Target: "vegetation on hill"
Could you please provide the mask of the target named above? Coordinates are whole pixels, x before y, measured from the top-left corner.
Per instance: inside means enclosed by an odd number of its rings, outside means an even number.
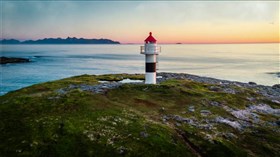
[[[268,99],[251,89],[235,86],[230,87],[235,93],[217,90],[212,87],[223,88],[219,85],[200,83],[185,79],[168,79],[156,85],[148,85],[140,83],[128,83],[111,86],[109,82],[98,82],[102,81],[119,81],[127,78],[144,80],[144,75],[117,74],[113,75],[83,75],[35,85],[15,91],[9,93],[0,97],[0,128],[1,132],[0,139],[0,156],[97,156],[209,156],[279,156],[280,148],[279,118],[279,104]],[[263,112],[257,109],[253,110],[252,106],[256,108],[261,105],[271,108],[270,112]],[[248,119],[235,115],[240,112],[248,113]]]

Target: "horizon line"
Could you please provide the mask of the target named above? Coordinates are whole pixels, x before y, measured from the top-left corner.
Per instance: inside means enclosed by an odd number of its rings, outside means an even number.
[[[242,42],[235,41],[231,42],[157,42],[157,44],[178,44],[176,45],[185,44],[268,44],[279,43],[280,45],[280,41],[263,42],[259,41],[255,42],[254,41],[250,42]],[[145,41],[141,42],[122,42],[115,40],[107,38],[91,38],[77,37],[73,37],[67,36],[69,37],[47,37],[36,39],[25,39],[7,38],[0,38],[0,40],[17,40],[21,42],[27,41],[30,40],[34,40],[51,39],[59,39],[57,38],[65,39],[69,38],[86,39],[106,39],[111,40],[116,42],[120,42],[118,43],[123,44],[141,44],[145,43]],[[3,45],[1,42],[0,44]]]

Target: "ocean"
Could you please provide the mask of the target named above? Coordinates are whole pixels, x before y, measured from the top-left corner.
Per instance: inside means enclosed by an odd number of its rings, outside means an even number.
[[[1,65],[1,88],[0,95],[31,85],[60,79],[77,75],[88,74],[130,73],[145,73],[145,56],[140,54],[140,45],[125,45],[120,45],[0,45],[1,56],[12,57],[22,57],[32,59],[30,63],[9,64]],[[242,82],[256,82],[257,84],[268,85],[279,84],[280,80],[275,73],[279,72],[279,44],[164,44],[160,45],[162,51],[159,56],[158,72],[186,73],[197,75]]]

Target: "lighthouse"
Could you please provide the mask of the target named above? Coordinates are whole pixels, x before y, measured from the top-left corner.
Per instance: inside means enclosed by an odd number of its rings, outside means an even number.
[[[158,46],[157,46],[156,42],[157,40],[152,36],[152,32],[150,32],[148,37],[145,40],[145,45],[141,47],[140,53],[145,55],[145,71],[146,69],[145,78],[145,84],[156,84],[156,74],[157,66],[156,68],[157,62],[157,55],[158,55],[160,51],[160,47]]]

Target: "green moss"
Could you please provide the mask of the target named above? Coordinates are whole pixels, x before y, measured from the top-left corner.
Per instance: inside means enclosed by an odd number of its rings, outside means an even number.
[[[96,79],[104,81],[120,81],[124,79],[140,80],[144,80],[144,75],[140,74],[107,74],[105,75],[100,75],[96,76]]]
[[[277,156],[280,148],[279,133],[272,131],[273,127],[267,127],[259,128],[257,133],[250,131],[242,133],[225,124],[215,124],[212,130],[198,127],[171,119],[164,123],[162,117],[166,115],[179,115],[183,117],[191,117],[199,121],[207,119],[211,121],[219,116],[235,119],[232,115],[219,107],[211,105],[212,100],[232,108],[241,109],[250,103],[245,97],[255,97],[259,103],[268,101],[251,90],[234,87],[238,94],[231,94],[210,91],[207,84],[194,82],[189,80],[168,80],[156,85],[134,84],[125,84],[116,89],[112,89],[103,94],[98,94],[77,89],[72,89],[63,94],[59,94],[57,90],[66,88],[72,85],[82,84],[93,85],[98,84],[98,80],[117,81],[127,78],[132,79],[144,79],[144,75],[120,74],[113,75],[83,75],[35,85],[0,96],[0,128],[1,132],[0,139],[0,156],[120,156],[193,156],[197,154],[211,156],[244,156],[248,155],[259,156]],[[217,132],[234,133],[238,138],[227,138]],[[262,119],[269,121],[277,120],[276,116],[261,115]],[[200,114],[201,110],[210,110],[212,114],[206,117]],[[176,131],[178,129],[184,132],[189,143]],[[187,111],[190,106],[195,106],[195,112]],[[212,135],[213,139],[209,140],[205,139],[206,134]],[[190,143],[195,149],[196,153],[189,147]],[[268,102],[277,108],[276,104]]]

